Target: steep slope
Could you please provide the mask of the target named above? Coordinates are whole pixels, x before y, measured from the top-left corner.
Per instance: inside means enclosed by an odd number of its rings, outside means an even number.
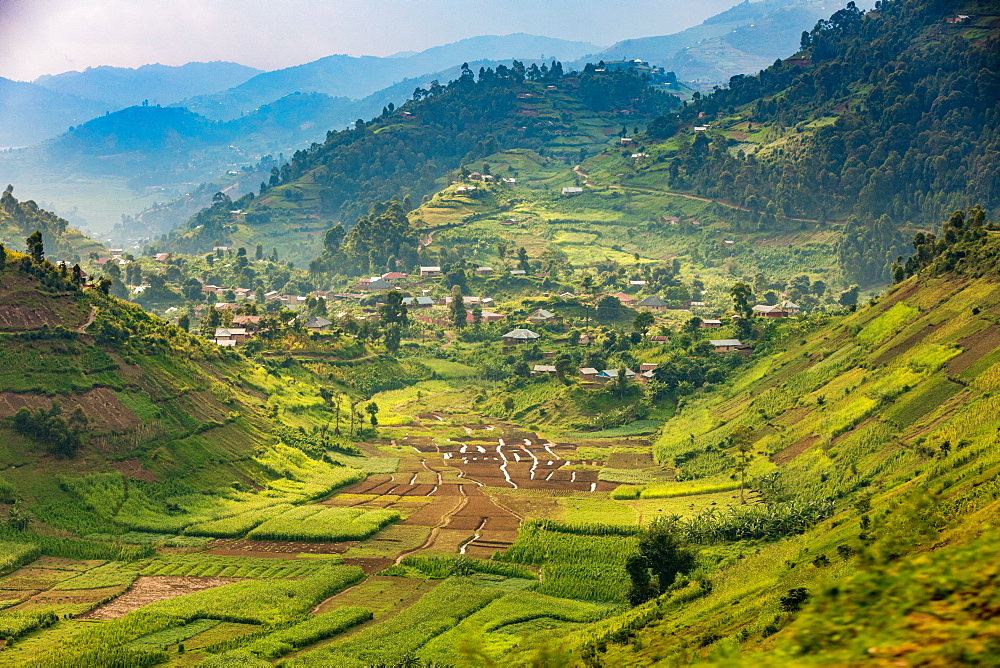
[[[600,48],[593,45],[519,33],[505,36],[485,36],[470,38],[403,57],[382,58],[371,56],[332,55],[309,63],[261,74],[240,85],[212,95],[197,96],[178,103],[210,118],[221,120],[233,119],[264,104],[293,93],[322,93],[333,97],[362,98],[404,79],[441,71],[460,63],[484,60],[535,59],[544,54],[547,59],[574,59]]]
[[[421,197],[439,188],[447,172],[503,149],[546,149],[568,164],[583,151],[592,152],[607,145],[622,123],[640,122],[660,109],[678,105],[677,98],[649,88],[641,77],[628,73],[574,74],[563,77],[556,64],[554,74],[534,67],[527,70],[533,80],[526,79],[525,69],[499,65],[497,71],[482,68],[478,81],[470,69],[449,84],[419,90],[415,99],[349,131],[329,132],[325,142],[306,151],[297,151],[290,162],[275,171],[259,195],[240,198],[232,208],[224,201],[190,220],[188,229],[171,236],[168,247],[185,252],[201,252],[214,246],[219,239],[241,244],[277,245],[283,256],[302,264],[315,258],[322,248],[322,234],[340,220],[349,226],[374,203],[398,196]]]
[[[103,251],[104,247],[68,225],[67,221],[39,207],[32,199],[20,202],[14,197],[12,186],[8,186],[0,197],[0,242],[10,249],[22,248],[27,237],[37,231],[41,231],[44,248],[48,250],[50,257],[73,264],[79,262],[90,254]]]
[[[0,455],[5,505],[17,499],[45,526],[82,535],[137,530],[177,535],[192,526],[206,524],[199,535],[230,535],[211,524],[222,517],[244,524],[276,504],[284,508],[322,496],[337,486],[365,478],[362,471],[330,459],[330,453],[355,451],[346,444],[286,427],[267,404],[267,389],[280,390],[282,382],[247,360],[194,337],[133,305],[105,294],[106,284],[81,289],[76,275],[17,253],[5,253],[0,278]],[[119,503],[97,503],[94,499],[110,487],[118,489]]]
[[[69,127],[86,121],[109,109],[105,104],[66,93],[52,91],[36,84],[13,81],[0,77],[0,148],[22,147],[32,145],[64,131]]]
[[[237,86],[256,75],[261,74],[261,70],[235,63],[218,61],[214,62],[193,62],[178,66],[151,64],[135,68],[103,66],[39,77],[34,83],[52,91],[98,101],[112,109],[118,109],[141,104],[145,99],[150,104],[166,105],[187,98],[216,92]]]
[[[820,23],[804,38],[807,50],[754,76],[734,76],[729,86],[649,125],[652,159],[624,183],[665,188],[721,201],[762,215],[748,217],[747,223],[768,228],[795,225],[791,217],[824,221],[858,215],[845,248],[863,247],[879,255],[854,266],[877,266],[877,272],[859,271],[844,260],[844,272],[857,283],[886,281],[886,265],[895,258],[893,234],[905,222],[928,226],[968,202],[979,202],[994,215],[1000,205],[997,170],[1000,69],[996,6],[956,1],[940,3],[897,0],[866,14],[854,7],[839,11]],[[884,229],[891,237],[874,239],[866,233],[882,215],[888,216]],[[960,12],[975,16],[967,23],[946,22]]]
[[[762,500],[744,511],[709,512],[679,526],[701,555],[698,567],[661,598],[571,637],[562,646],[588,665],[709,662],[715,665],[869,665],[891,660],[903,664],[951,665],[988,660],[998,652],[995,613],[998,549],[995,520],[1000,509],[1000,457],[995,446],[998,418],[1000,279],[996,271],[1000,236],[982,229],[981,211],[953,217],[943,230],[946,241],[926,256],[924,272],[893,287],[880,299],[849,314],[821,316],[777,326],[778,337],[759,347],[759,358],[726,383],[695,394],[663,428],[654,446],[659,462],[675,466],[679,477],[705,485],[739,478],[741,448],[748,453],[747,478]],[[814,502],[830,503],[829,517],[801,535],[776,519],[781,508],[803,509]],[[625,499],[628,486],[613,493]]]

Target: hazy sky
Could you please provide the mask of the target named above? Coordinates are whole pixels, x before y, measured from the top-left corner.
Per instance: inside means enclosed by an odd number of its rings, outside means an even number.
[[[477,35],[522,32],[607,45],[626,38],[675,33],[735,4],[738,0],[635,0],[621,5],[605,0],[505,0],[483,3],[466,0],[0,0],[0,76],[18,80],[31,80],[40,75],[101,65],[133,67],[154,62],[177,65],[192,61],[229,60],[268,70],[299,64],[336,53],[386,55],[407,50],[415,51]]]

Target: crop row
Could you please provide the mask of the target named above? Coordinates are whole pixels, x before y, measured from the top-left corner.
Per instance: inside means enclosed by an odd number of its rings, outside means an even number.
[[[242,636],[207,647],[207,651],[220,654],[220,660],[232,655],[232,650],[238,649],[260,658],[270,660],[279,658],[296,650],[337,635],[357,625],[373,619],[373,613],[365,608],[357,607],[345,607],[329,612],[307,617],[303,620],[280,629],[255,633]]]
[[[341,668],[363,668],[374,665],[397,665],[411,657],[431,639],[452,628],[461,620],[479,610],[504,593],[503,589],[492,587],[464,578],[453,578],[443,582],[411,606],[387,620],[318,649],[304,653],[286,662],[289,667],[334,666]]]
[[[153,561],[142,571],[142,575],[203,577],[279,578],[290,578],[307,576],[328,565],[340,563],[341,559],[336,554],[320,561],[281,560],[207,555],[174,555],[166,559]]]
[[[536,579],[536,575],[531,570],[517,564],[482,560],[465,557],[431,557],[415,555],[410,555],[401,560],[401,565],[413,568],[425,575],[432,578],[445,578],[455,575],[468,575],[475,572],[492,574],[510,578]]]
[[[263,540],[321,541],[334,542],[356,540],[362,540],[372,535],[387,525],[400,519],[399,513],[392,510],[379,509],[366,511],[361,509],[312,505],[293,508],[264,522],[248,533],[248,538]]]

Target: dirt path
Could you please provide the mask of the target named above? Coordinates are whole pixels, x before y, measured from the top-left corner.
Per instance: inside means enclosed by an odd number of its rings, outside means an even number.
[[[86,329],[95,321],[97,313],[97,308],[92,306],[89,314],[87,320],[76,329],[76,332],[81,334],[86,333]]]
[[[573,167],[573,172],[584,179],[583,185],[590,187],[595,187],[589,180],[589,175],[585,173],[580,169],[580,164]]]
[[[431,230],[425,237],[421,238],[418,242],[418,252],[422,250],[433,243],[433,239],[434,235],[437,230]]]
[[[395,561],[397,565],[408,555],[428,548],[435,542],[438,534],[450,521],[452,517],[459,513],[469,502],[469,498],[464,489],[464,485],[459,485],[459,490],[461,494],[461,501],[453,508],[442,516],[441,522],[436,526],[432,528],[429,536],[421,546],[401,552]]]

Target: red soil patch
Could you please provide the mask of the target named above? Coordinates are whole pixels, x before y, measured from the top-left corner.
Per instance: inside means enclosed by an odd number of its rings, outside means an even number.
[[[81,322],[65,323],[62,317],[54,310],[47,306],[34,307],[23,304],[0,304],[0,330],[27,330],[40,328],[44,325],[51,327],[64,324],[74,327]],[[55,297],[49,299],[58,300],[62,298]]]
[[[609,468],[622,469],[641,469],[654,466],[655,462],[651,453],[613,453],[606,463]]]
[[[784,465],[791,461],[803,453],[820,440],[819,436],[807,436],[771,456],[769,460],[778,465]]]
[[[247,552],[258,553],[268,558],[276,554],[282,554],[294,556],[301,553],[314,554],[338,554],[357,544],[356,541],[332,543],[281,541],[262,541],[247,539],[223,542],[208,553],[230,556],[248,556]]]
[[[114,466],[124,477],[149,482],[161,482],[154,473],[142,467],[141,463],[136,459],[115,462]]]
[[[106,620],[117,619],[132,611],[155,602],[239,581],[240,578],[147,576],[140,576],[125,593],[106,604],[93,610],[80,619]]]
[[[982,331],[962,339],[958,343],[965,350],[947,362],[947,367],[949,374],[955,375],[969,368],[980,359],[1000,346],[1000,327],[994,324]]]
[[[76,405],[80,405],[91,421],[91,428],[96,431],[121,431],[133,429],[141,423],[139,417],[122,403],[109,388],[96,388],[81,394],[74,394],[67,397],[57,397],[67,413],[73,410]],[[0,418],[12,416],[24,406],[32,410],[39,408],[47,409],[51,407],[53,398],[32,394],[21,394],[5,392],[0,395]]]
[[[909,350],[943,323],[937,323],[935,324],[930,324],[922,328],[902,342],[890,348],[877,357],[873,362],[874,366],[878,366],[893,359],[900,354]]]
[[[388,558],[345,558],[343,563],[360,567],[366,575],[371,575],[380,571],[394,564],[394,559]]]

